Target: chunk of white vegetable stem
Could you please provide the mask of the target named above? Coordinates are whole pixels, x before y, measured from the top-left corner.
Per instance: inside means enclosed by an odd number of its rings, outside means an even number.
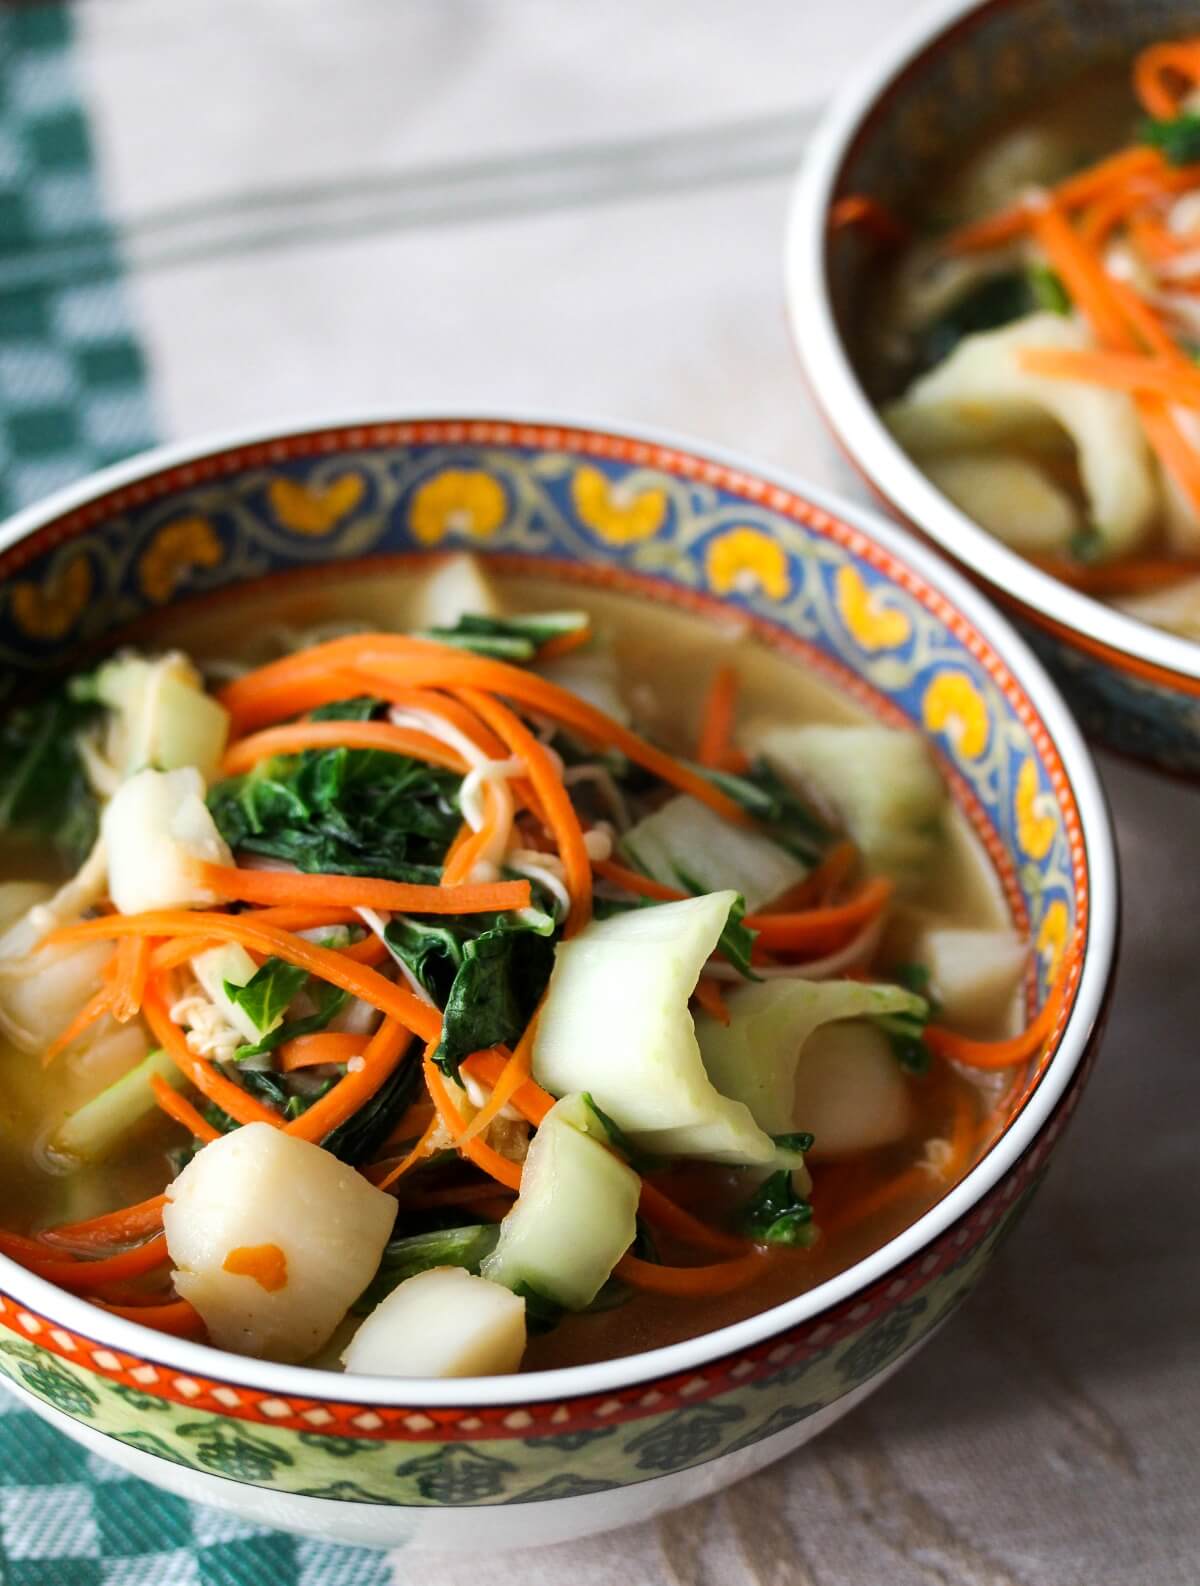
[[[947,803],[946,790],[925,742],[914,732],[873,725],[808,725],[750,729],[751,745],[786,782],[831,809],[860,848],[871,870],[881,872],[902,884],[916,884],[930,865],[941,839]]]
[[[902,1139],[911,1126],[913,1113],[909,1085],[885,1034],[866,1021],[848,1021],[824,1025],[806,1043],[796,1070],[796,1113],[800,1126],[814,1134],[814,1144],[810,1153],[814,1158],[837,1158],[855,1154]]]
[[[502,603],[494,585],[477,558],[467,553],[459,553],[449,557],[418,587],[412,621],[415,628],[454,627],[463,615],[497,616],[501,614]]]
[[[594,920],[571,940],[558,943],[554,968],[537,1026],[532,1059],[534,1076],[550,1093],[586,1092],[639,1145],[652,1154],[692,1156],[741,1165],[765,1164],[774,1160],[775,1146],[743,1105],[720,1094],[705,1072],[688,1003],[702,968],[717,945],[737,894],[726,891]]]
[[[818,1149],[829,1149],[806,1108],[805,1081],[810,1049],[820,1052],[826,1031],[851,1027],[846,1021],[860,1021],[868,1016],[905,1015],[922,1017],[927,1009],[924,999],[898,986],[850,981],[809,982],[789,979],[746,985],[728,997],[729,1023],[723,1024],[701,1010],[696,1019],[696,1031],[707,1072],[721,1092],[747,1105],[757,1124],[771,1136],[800,1131],[813,1131]],[[856,1022],[851,1028],[873,1034],[873,1027]],[[889,1048],[888,1057],[904,1088],[898,1065]],[[796,1187],[805,1191],[803,1177]]]
[[[56,945],[40,948],[36,955],[0,969],[0,1026],[15,1044],[28,1051],[44,1051],[91,998],[99,986],[101,973],[113,951],[111,943],[87,943],[76,946]]]
[[[537,663],[534,670],[549,682],[568,691],[624,726],[631,725],[632,712],[622,693],[619,667],[613,645],[598,635],[589,645],[552,660]]]
[[[942,1018],[955,1025],[984,1026],[1002,1016],[1010,1007],[1027,958],[1027,947],[1013,931],[942,927],[927,928],[915,942],[913,957],[929,971],[931,993],[940,1006]]]
[[[697,799],[680,794],[637,822],[621,839],[621,847],[630,855],[639,869],[662,883],[679,887],[681,874],[696,884],[691,890],[726,888],[742,894],[747,910],[753,912],[800,881],[808,874],[808,867],[762,833],[730,824]]]
[[[205,692],[202,677],[189,660],[177,651],[153,660],[135,654],[121,655],[103,665],[96,674],[96,693],[112,712],[105,741],[106,754],[121,776],[128,776],[148,766],[167,771],[193,765],[209,781],[216,775],[225,748],[229,724],[228,712]]]
[[[1068,493],[1056,484],[1044,469],[1021,456],[974,454],[923,458],[922,467],[928,478],[967,515],[1006,544],[1025,553],[1040,554],[1063,551],[1084,526],[1082,514]]]
[[[102,830],[108,853],[110,897],[120,913],[128,914],[157,909],[200,907],[217,902],[215,895],[197,879],[194,867],[197,860],[229,865],[233,858],[205,803],[205,783],[197,769],[185,768],[166,772],[144,769],[122,784],[102,814]]]
[[[586,1107],[580,1096],[567,1096],[556,1103],[545,1116],[528,1150],[517,1203],[501,1222],[498,1245],[482,1262],[481,1276],[512,1289],[523,1285],[572,1310],[590,1304],[636,1235],[636,1213],[642,1184],[637,1174],[603,1144],[586,1134]]]
[[[264,1123],[243,1126],[202,1148],[169,1188],[163,1219],[178,1293],[196,1307],[216,1345],[242,1354],[297,1363],[316,1353],[375,1274],[397,1213],[397,1202],[325,1150]],[[227,1264],[253,1267],[255,1254],[263,1257],[264,1275],[232,1271]]]
[[[1146,539],[1160,505],[1160,492],[1145,437],[1132,400],[1126,393],[1082,382],[1030,373],[1019,363],[1018,352],[1026,348],[1092,350],[1096,344],[1087,329],[1075,319],[1041,311],[998,329],[966,336],[942,363],[918,379],[883,415],[896,438],[916,459],[954,449],[974,449],[1014,441],[1053,441],[1065,432],[1073,443],[1093,525],[1110,556],[1130,551]]]
[[[526,1343],[525,1300],[507,1288],[456,1267],[440,1267],[421,1272],[400,1283],[366,1318],[341,1356],[346,1372],[371,1375],[440,1378],[510,1374],[519,1370]]]

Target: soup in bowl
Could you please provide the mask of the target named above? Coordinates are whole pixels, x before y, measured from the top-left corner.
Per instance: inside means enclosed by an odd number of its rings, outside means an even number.
[[[794,200],[788,270],[793,320],[818,399],[872,483],[913,522],[952,551],[1023,617],[1089,724],[1118,746],[1187,770],[1195,761],[1200,520],[1200,384],[1194,376],[1198,319],[1194,298],[1200,143],[1196,142],[1200,42],[1179,37],[1185,13],[1108,3],[1079,18],[1069,7],[1040,3],[939,6],[846,91],[827,123]]]
[[[653,441],[528,424],[445,421],[306,432],[134,464],[16,524],[6,556],[3,641],[19,686],[4,722],[0,1007],[5,1075],[0,1371],[74,1433],[166,1486],[294,1526],[361,1540],[493,1545],[510,1533],[509,1502],[544,1539],[623,1522],[687,1499],[785,1452],[852,1405],[952,1312],[1025,1200],[1076,1094],[1109,976],[1116,900],[1109,833],[1090,767],[1061,704],[1017,639],[941,566],[897,535],[780,483]]]

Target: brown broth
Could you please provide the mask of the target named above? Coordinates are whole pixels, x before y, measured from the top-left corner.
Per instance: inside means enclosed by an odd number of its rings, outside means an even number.
[[[662,605],[555,581],[521,578],[502,580],[511,609],[587,608],[598,630],[612,638],[638,723],[677,750],[686,750],[695,735],[705,685],[719,662],[734,661],[742,679],[741,716],[847,722],[865,718],[855,705],[733,624],[720,626]],[[9,1229],[25,1231],[89,1216],[159,1192],[169,1179],[167,1150],[183,1141],[179,1130],[165,1120],[150,1120],[142,1133],[104,1164],[68,1172],[48,1158],[42,1143],[64,1115],[115,1076],[98,1074],[85,1059],[62,1059],[45,1071],[35,1057],[0,1041],[0,1222]],[[803,1252],[784,1251],[754,1287],[721,1297],[681,1300],[639,1294],[613,1311],[567,1318],[554,1332],[531,1339],[525,1367],[535,1369],[614,1357],[675,1342],[737,1320],[797,1295],[867,1254],[926,1210],[947,1187],[930,1177],[928,1191],[899,1202]],[[351,619],[402,628],[411,609],[411,577],[399,573],[326,575],[319,589],[309,584],[242,591],[213,604],[175,612],[142,642],[182,648],[202,665],[230,659],[259,662],[278,652],[271,630]],[[856,1189],[868,1190],[912,1164],[927,1139],[944,1135],[956,1097],[983,1124],[998,1097],[997,1088],[978,1088],[945,1072],[913,1081],[916,1121],[910,1138],[854,1161],[813,1164],[817,1223],[832,1202],[843,1208]],[[956,810],[949,823],[941,865],[910,914],[951,924],[992,929],[1009,923],[998,881],[966,820]],[[690,1165],[662,1180],[669,1193],[700,1214],[720,1222],[748,1191],[732,1170]],[[0,879],[26,879],[47,865],[0,850]],[[999,1036],[1014,1028],[1015,1005],[1008,1018],[977,1033]],[[694,1260],[694,1254],[662,1244],[663,1259]],[[906,926],[902,915],[892,935],[899,956]]]

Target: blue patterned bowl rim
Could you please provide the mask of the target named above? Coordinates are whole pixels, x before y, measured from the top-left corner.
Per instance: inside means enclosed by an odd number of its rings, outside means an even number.
[[[1068,587],[1002,544],[944,497],[892,438],[863,389],[840,334],[833,307],[828,266],[828,215],[840,191],[846,166],[886,97],[907,75],[920,72],[923,60],[997,9],[1019,6],[1024,0],[933,0],[899,25],[848,80],[828,106],[808,148],[791,196],[784,249],[785,293],[795,342],[815,399],[854,463],[897,511],[998,590],[1062,630],[1068,643],[1075,634],[1108,652],[1101,658],[1116,666],[1127,656],[1135,673],[1146,667],[1174,676],[1155,679],[1191,694],[1200,692],[1200,643],[1160,630]]]
[[[287,1395],[420,1407],[503,1406],[607,1392],[687,1371],[762,1343],[848,1300],[921,1252],[994,1190],[1041,1135],[1057,1110],[1098,1036],[1114,969],[1119,917],[1119,881],[1110,815],[1093,762],[1069,710],[1042,665],[1008,621],[946,560],[910,533],[869,511],[735,453],[668,432],[561,414],[482,413],[476,409],[440,409],[435,413],[333,413],[156,448],[56,493],[0,525],[0,554],[64,516],[136,483],[220,454],[316,432],[449,423],[471,426],[550,430],[562,435],[608,436],[714,466],[798,498],[872,542],[930,588],[995,652],[1037,712],[1056,751],[1078,810],[1088,903],[1086,945],[1074,1001],[1058,1045],[1027,1103],[979,1163],[937,1205],[869,1257],[793,1300],[683,1343],[609,1361],[501,1378],[463,1378],[451,1382],[355,1376],[248,1359],[184,1339],[156,1334],[97,1308],[1,1257],[4,1286],[13,1297],[91,1340],[177,1370],[205,1376],[218,1370],[225,1381]]]

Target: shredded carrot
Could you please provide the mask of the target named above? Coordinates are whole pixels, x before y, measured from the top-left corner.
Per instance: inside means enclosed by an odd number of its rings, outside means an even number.
[[[537,651],[538,662],[552,661],[586,646],[593,640],[593,634],[589,624],[571,631],[554,636],[542,644]]]
[[[164,1304],[128,1305],[117,1304],[101,1299],[95,1299],[91,1302],[110,1313],[163,1333],[185,1338],[202,1339],[208,1335],[205,1325],[199,1314],[189,1302],[179,1299]]]
[[[878,242],[897,245],[906,241],[910,235],[910,228],[879,200],[863,194],[849,194],[835,201],[830,210],[829,225],[833,231],[855,228],[861,229]]]
[[[75,1247],[89,1252],[99,1249],[106,1249],[143,1238],[161,1228],[163,1207],[166,1201],[166,1195],[158,1195],[138,1203],[82,1221],[43,1230],[37,1237],[49,1243]]]
[[[1200,368],[1172,364],[1149,356],[1047,347],[1026,347],[1017,350],[1018,362],[1031,373],[1134,392],[1145,392],[1162,396],[1183,406],[1200,406]]]
[[[194,1137],[208,1143],[220,1138],[220,1132],[205,1120],[196,1108],[175,1090],[159,1075],[152,1075],[151,1086],[157,1103],[161,1110],[181,1125]]]
[[[169,1259],[164,1235],[158,1234],[142,1244],[116,1254],[92,1260],[50,1257],[39,1246],[40,1254],[18,1254],[13,1235],[0,1234],[0,1249],[41,1277],[71,1292],[84,1293],[94,1292],[110,1282],[144,1275],[163,1266]]]
[[[789,951],[821,951],[837,947],[858,929],[882,913],[894,891],[894,884],[887,877],[875,877],[865,882],[853,898],[841,904],[830,905],[796,913],[775,913],[747,914],[742,923],[759,934],[756,945],[771,949]]]
[[[538,1127],[555,1102],[555,1098],[530,1079],[526,1078],[509,1098],[516,1109],[531,1123]],[[463,1069],[469,1076],[493,1087],[497,1085],[509,1061],[502,1055],[503,1048],[490,1048],[470,1055],[463,1063]]]
[[[1035,564],[1063,582],[1090,595],[1107,598],[1163,589],[1200,577],[1200,559],[1159,557],[1127,558],[1115,562],[1090,564],[1049,557],[1030,557]]]
[[[373,908],[408,913],[437,914],[481,913],[529,907],[531,893],[528,881],[497,882],[489,885],[445,887],[405,883],[367,877],[254,870],[199,861],[194,866],[199,881],[226,901],[294,905],[308,904]]]
[[[166,910],[137,915],[111,915],[60,928],[46,937],[46,944],[116,938],[127,934],[237,941],[248,948],[291,962],[399,1020],[423,1040],[440,1038],[441,1014],[403,985],[390,981],[368,966],[354,963],[343,953],[314,944],[274,926],[262,925],[250,914],[239,915],[181,910]]]
[[[569,938],[589,922],[592,909],[592,880],[591,863],[578,816],[556,766],[545,748],[511,710],[498,700],[473,689],[463,689],[460,694],[464,701],[524,764],[529,778],[546,814],[564,868],[566,888],[571,899],[571,908],[563,934]]]
[[[1200,41],[1186,40],[1153,44],[1140,52],[1134,61],[1133,78],[1135,91],[1146,112],[1155,117],[1169,119],[1178,115],[1181,101],[1185,93],[1200,82]],[[1171,79],[1175,80],[1179,87],[1172,86]]]
[[[880,1214],[894,1204],[929,1195],[935,1181],[926,1167],[915,1164],[896,1174],[892,1174],[870,1190],[847,1197],[843,1204],[822,1216],[822,1234],[827,1239],[840,1238],[845,1232]],[[821,1180],[817,1181],[816,1193],[821,1194]]]
[[[111,1011],[113,992],[111,985],[105,984],[93,995],[42,1053],[41,1062],[43,1067],[49,1066],[57,1056],[71,1045],[94,1023]]]
[[[694,1297],[727,1293],[746,1287],[760,1278],[772,1260],[772,1253],[756,1247],[747,1254],[711,1265],[688,1267],[658,1265],[626,1253],[617,1264],[614,1273],[635,1288],[680,1297]]]
[[[697,751],[698,764],[718,769],[725,765],[730,747],[739,687],[738,674],[732,666],[724,665],[717,670],[705,699]]]
[[[692,993],[692,998],[708,1014],[724,1026],[728,1026],[732,1019],[720,986],[715,980],[701,976]]]
[[[730,1255],[745,1254],[748,1248],[747,1241],[713,1227],[692,1215],[647,1180],[643,1180],[639,1200],[639,1211],[655,1228],[699,1248]]]
[[[308,691],[316,689],[330,667],[346,666],[356,672],[363,686],[398,702],[397,687],[409,698],[413,689],[475,689],[496,694],[550,717],[596,743],[613,747],[681,791],[688,792],[737,825],[750,824],[743,811],[702,775],[651,745],[582,699],[525,669],[415,638],[373,633],[329,641],[299,655],[274,662],[227,685],[219,697],[241,732],[307,708]]]
[[[408,1153],[377,1182],[377,1187],[385,1190],[420,1163],[426,1157],[433,1153],[433,1139],[444,1126],[440,1115],[435,1108],[420,1136]]]
[[[1131,332],[1111,289],[1110,279],[1100,258],[1071,226],[1059,206],[1051,198],[1031,208],[1031,229],[1060,276],[1073,301],[1088,320],[1102,344],[1113,349],[1137,350]]]
[[[435,714],[455,728],[489,759],[503,759],[505,752],[503,743],[459,700],[446,692],[431,687],[411,688],[389,684],[388,699],[394,707]]]
[[[342,748],[384,751],[423,761],[463,773],[469,768],[458,752],[440,740],[417,730],[396,726],[384,721],[321,720],[299,722],[264,730],[241,739],[229,748],[221,765],[221,776],[234,777],[246,772],[263,759],[275,755],[290,755],[313,749]]]
[[[185,1033],[171,1018],[168,1007],[156,982],[152,981],[148,984],[143,1007],[145,1019],[156,1039],[179,1069],[203,1095],[240,1123],[264,1122],[279,1127],[283,1121],[281,1117],[224,1076],[205,1058],[193,1052],[188,1044]]]
[[[681,901],[689,896],[684,891],[652,879],[613,860],[598,860],[593,862],[593,868],[596,874],[615,885],[630,893],[660,901]]]
[[[510,807],[503,803],[503,794],[493,781],[487,780],[483,786],[485,813],[484,823],[478,831],[474,831],[465,823],[462,831],[451,846],[444,859],[441,882],[442,887],[458,886],[468,882],[476,864],[497,836],[502,818],[502,811]]]
[[[1014,1037],[992,1041],[972,1040],[938,1026],[930,1025],[924,1032],[925,1043],[934,1054],[973,1068],[992,1070],[1012,1067],[1027,1061],[1036,1055],[1053,1033],[1060,1019],[1065,999],[1065,975],[1061,975],[1058,983],[1047,997],[1038,1013],[1023,1032]]]
[[[273,926],[291,932],[337,926],[359,926],[363,923],[355,909],[348,908],[284,907],[265,907],[247,910],[241,917],[255,924]],[[149,963],[153,972],[169,969],[191,960],[213,943],[196,942],[192,937],[165,942],[154,950]]]
[[[336,949],[348,960],[376,968],[391,957],[386,943],[381,937],[372,933],[353,943]]]
[[[1054,201],[1065,209],[1072,210],[1097,201],[1116,185],[1138,175],[1161,172],[1164,163],[1158,152],[1148,147],[1140,146],[1121,151],[1066,179],[1051,190]],[[959,228],[946,239],[945,246],[950,252],[968,252],[985,250],[1009,242],[1022,235],[1030,228],[1033,206],[1022,200],[1000,211]]]
[[[771,913],[793,912],[832,902],[844,883],[856,869],[860,856],[856,845],[848,840],[841,840],[831,848],[809,875],[784,894],[771,901]]]
[[[382,1086],[396,1070],[408,1050],[412,1033],[399,1021],[390,1017],[384,1020],[362,1052],[362,1067],[346,1073],[335,1086],[286,1126],[285,1133],[317,1144],[325,1139],[333,1130],[353,1116]]]
[[[152,943],[149,938],[131,938],[119,941],[116,953],[116,970],[111,1009],[113,1018],[120,1023],[127,1023],[139,1013],[146,986]]]
[[[511,1189],[520,1189],[521,1167],[496,1153],[482,1138],[463,1139],[466,1129],[466,1122],[453,1099],[443,1076],[432,1059],[433,1046],[427,1049],[423,1066],[427,1088],[436,1110],[457,1148],[491,1178]]]
[[[277,1051],[279,1066],[285,1073],[308,1067],[326,1064],[343,1064],[362,1054],[367,1043],[366,1037],[338,1032],[319,1032],[312,1034],[298,1036],[282,1044]]]

